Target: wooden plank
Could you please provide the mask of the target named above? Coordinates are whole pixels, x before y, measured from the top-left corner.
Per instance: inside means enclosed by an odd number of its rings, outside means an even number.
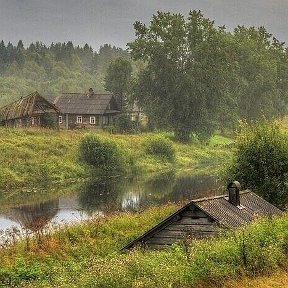
[[[161,237],[168,238],[166,237],[171,238],[171,237],[178,238],[182,238],[186,236],[187,234],[188,233],[182,230],[173,230],[163,229],[165,230],[160,231],[153,236],[154,237]]]
[[[154,244],[150,243],[151,244],[147,244],[147,248],[151,249],[160,250],[164,249],[168,247],[167,245],[158,244]]]
[[[181,231],[185,232],[190,231],[205,231],[210,232],[208,231],[213,231],[213,232],[218,230],[218,227],[212,224],[208,225],[195,225],[181,224],[175,223],[165,228],[164,230],[175,231]]]
[[[194,219],[190,217],[184,217],[178,221],[177,222],[177,223],[186,224],[205,224],[212,223],[208,218],[204,218]]]
[[[203,212],[199,210],[197,211],[186,210],[180,213],[182,214],[180,215],[188,217],[192,217],[207,218],[208,216]]]
[[[146,244],[151,245],[149,244],[165,245],[170,245],[178,241],[179,241],[179,239],[172,237],[154,237],[150,238],[150,239],[146,241]]]

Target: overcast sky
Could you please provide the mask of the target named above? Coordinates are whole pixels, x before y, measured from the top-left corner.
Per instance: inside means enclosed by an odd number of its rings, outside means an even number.
[[[264,26],[279,40],[288,42],[288,0],[0,0],[0,38],[6,42],[10,41],[17,45],[18,40],[22,39],[25,46],[38,40],[48,44],[52,42],[66,42],[70,40],[75,44],[83,45],[87,43],[95,49],[106,43],[125,48],[127,42],[133,39],[134,35],[133,24],[136,20],[147,23],[157,10],[179,12],[185,15],[192,9],[201,10],[204,16],[214,20],[217,25],[224,25],[231,30],[238,25],[253,26]]]

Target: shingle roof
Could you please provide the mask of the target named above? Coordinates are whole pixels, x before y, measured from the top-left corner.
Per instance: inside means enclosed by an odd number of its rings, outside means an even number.
[[[58,110],[54,105],[44,98],[36,91],[27,96],[19,99],[16,101],[12,103],[0,108],[0,114],[3,119],[7,120],[31,116],[33,111],[37,110],[39,111],[43,111],[51,109],[58,112]]]
[[[114,99],[112,94],[86,94],[70,93],[68,94],[64,94],[60,96],[55,99],[54,104],[60,109],[61,113],[66,114],[92,114],[101,115],[105,113],[114,113],[120,111],[108,109],[108,104]]]
[[[281,215],[282,211],[254,193],[250,191],[245,191],[240,194],[240,206],[235,206],[229,202],[227,196],[221,196],[212,198],[202,199],[192,201],[193,204],[206,213],[217,222],[225,227],[230,228],[236,228],[249,222],[260,216],[266,216]]]
[[[240,206],[235,206],[228,201],[228,196],[224,195],[193,200],[152,228],[136,239],[126,245],[123,249],[128,249],[139,243],[143,243],[153,235],[170,225],[173,221],[177,220],[183,211],[190,208],[192,206],[196,206],[221,226],[225,228],[237,228],[252,221],[258,217],[263,216],[275,216],[283,214],[281,210],[249,190],[240,192]]]

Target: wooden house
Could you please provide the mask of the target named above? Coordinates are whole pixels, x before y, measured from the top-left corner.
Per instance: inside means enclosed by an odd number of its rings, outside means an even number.
[[[81,94],[77,93],[66,93],[60,96],[55,99],[54,104],[58,107],[60,111],[59,120],[59,127],[63,129],[88,128],[102,128],[113,124],[114,118],[120,112],[116,101],[112,94],[95,94],[91,88],[90,88],[88,93]]]
[[[55,123],[59,122],[57,120],[59,111],[58,108],[46,99],[44,98],[37,92],[32,93],[25,97],[22,97],[16,101],[12,103],[0,108],[0,118],[3,124],[7,127],[26,127],[45,126],[45,117],[49,114],[52,118],[53,116]]]
[[[154,248],[161,248],[183,240],[188,237],[192,239],[215,236],[221,229],[234,229],[253,221],[256,217],[263,216],[268,216],[281,215],[282,211],[252,192],[247,190],[240,193],[240,183],[236,181],[228,185],[229,190],[229,194],[215,197],[193,200],[144,234],[128,244],[122,249],[129,249],[138,246],[144,246]]]

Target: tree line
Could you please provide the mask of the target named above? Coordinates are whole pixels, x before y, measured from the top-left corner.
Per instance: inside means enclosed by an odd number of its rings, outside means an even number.
[[[87,44],[83,46],[74,46],[72,42],[62,43],[52,43],[49,47],[40,42],[32,43],[25,48],[21,39],[16,46],[10,42],[6,44],[3,40],[0,43],[0,105],[6,104],[19,97],[30,93],[34,90],[39,91],[42,95],[54,97],[64,92],[78,92],[87,91],[88,87],[93,87],[95,91],[102,92],[104,91],[103,81],[107,68],[112,60],[118,57],[129,58],[129,54],[125,50],[106,44],[100,47],[98,51],[93,51],[92,47]]]

